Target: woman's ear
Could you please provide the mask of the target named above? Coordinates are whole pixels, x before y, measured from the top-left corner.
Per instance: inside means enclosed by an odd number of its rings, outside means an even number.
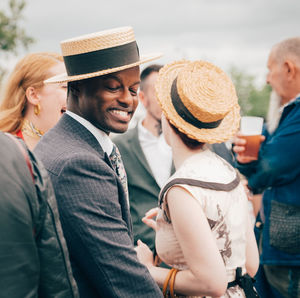
[[[39,95],[36,88],[32,87],[28,87],[26,90],[25,95],[26,93],[26,97],[28,101],[28,102],[35,106],[36,105],[40,103],[40,100]]]

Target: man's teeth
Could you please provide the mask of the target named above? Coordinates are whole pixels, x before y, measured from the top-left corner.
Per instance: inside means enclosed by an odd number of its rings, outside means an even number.
[[[125,116],[124,117],[128,115],[128,112],[119,110],[113,110],[113,113],[117,114],[121,116]]]

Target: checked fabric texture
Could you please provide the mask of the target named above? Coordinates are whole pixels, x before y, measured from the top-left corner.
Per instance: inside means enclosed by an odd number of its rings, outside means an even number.
[[[120,179],[123,187],[125,191],[128,203],[129,203],[128,186],[127,181],[127,177],[123,162],[121,158],[121,154],[120,154],[119,150],[115,144],[113,144],[113,149],[109,157],[110,160],[113,167]]]

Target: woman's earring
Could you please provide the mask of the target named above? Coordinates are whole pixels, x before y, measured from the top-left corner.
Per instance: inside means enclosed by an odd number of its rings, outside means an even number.
[[[39,115],[41,110],[40,105],[41,104],[38,104],[34,106],[34,111],[35,115],[39,116],[37,115]]]

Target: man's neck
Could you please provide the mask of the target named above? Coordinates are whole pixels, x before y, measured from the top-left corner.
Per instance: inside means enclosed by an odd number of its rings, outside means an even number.
[[[154,136],[159,137],[161,133],[161,122],[157,120],[152,117],[146,116],[142,122],[143,127],[153,134]]]
[[[290,84],[288,89],[286,98],[282,98],[281,104],[282,106],[287,104],[292,101],[299,96],[300,92],[300,75],[299,78]]]

